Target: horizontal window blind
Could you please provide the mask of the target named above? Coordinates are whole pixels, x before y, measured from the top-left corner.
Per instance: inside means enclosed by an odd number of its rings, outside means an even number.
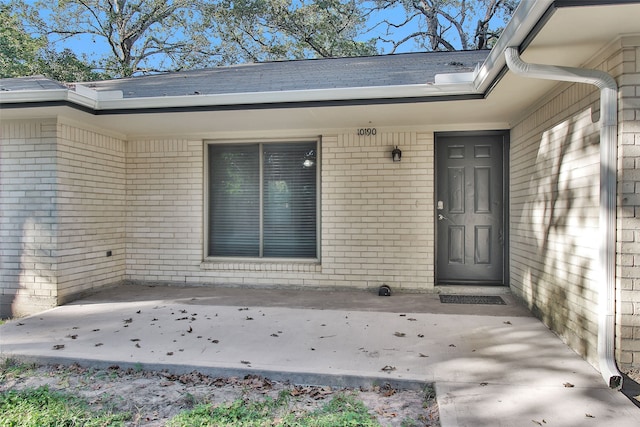
[[[209,256],[224,256],[314,258],[317,254],[317,142],[295,143],[231,144],[215,144],[209,146]]]
[[[265,144],[263,150],[263,168],[264,238],[263,257],[315,257],[316,253],[316,168],[315,161],[308,160],[315,151],[315,142],[305,144]]]
[[[210,195],[209,224],[209,256],[250,256],[257,257],[260,253],[260,204],[259,145],[209,145],[209,173],[210,177],[209,188]]]

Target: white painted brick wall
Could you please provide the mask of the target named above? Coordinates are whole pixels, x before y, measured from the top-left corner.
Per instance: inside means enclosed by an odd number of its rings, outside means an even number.
[[[594,364],[597,353],[597,292],[596,265],[592,261],[597,255],[598,244],[599,162],[598,127],[592,123],[590,110],[581,110],[565,103],[575,95],[571,93],[576,86],[570,86],[548,100],[549,104],[517,124],[512,131],[511,143],[510,282],[512,288],[546,324],[557,332],[573,347]]]
[[[127,219],[126,223],[127,245],[127,278],[131,280],[176,282],[185,283],[188,277],[197,276],[202,256],[203,174],[203,141],[177,140],[149,140],[145,141],[129,141],[127,148]]]
[[[57,152],[58,178],[57,208],[58,212],[58,264],[59,302],[62,303],[85,291],[125,280],[125,186],[126,174],[125,141],[65,124],[58,124],[58,148]],[[111,251],[111,256],[107,257],[107,251]]]
[[[55,209],[56,163],[55,151],[56,139],[56,124],[51,121],[3,121],[1,125],[0,166],[0,205],[2,212],[0,219],[0,316],[29,314],[57,305],[57,270],[56,266],[57,220]]]
[[[2,316],[16,316],[37,312],[64,302],[84,291],[124,280],[124,211],[125,159],[124,142],[71,126],[58,123],[52,119],[39,121],[3,121],[2,126],[2,148],[0,160],[0,203],[2,210],[0,221],[0,250],[1,306]],[[112,250],[113,257],[106,257],[106,250]]]
[[[597,255],[599,179],[599,137],[597,124],[590,124],[590,108],[598,119],[599,92],[591,86],[562,84],[513,127],[511,154],[511,286],[537,313],[577,351],[596,365],[597,331],[597,300],[600,284],[596,276],[596,266],[588,260]],[[640,39],[631,37],[616,42],[586,67],[607,71],[618,79],[620,98],[619,127],[621,134],[619,142],[619,170],[618,193],[619,199],[617,245],[617,329],[616,346],[618,363],[623,367],[640,366],[640,268],[637,262],[640,258],[640,222],[639,218],[640,168],[640,127],[639,123],[640,69],[637,58]],[[554,179],[554,172],[559,172],[558,179]]]
[[[203,261],[203,216],[204,146],[202,141],[179,140],[133,141],[129,143],[127,157],[127,278],[133,281],[150,281],[257,286],[325,287],[377,287],[384,283],[396,288],[420,290],[432,289],[434,280],[433,227],[433,134],[379,132],[375,137],[360,137],[350,134],[324,136],[321,143],[322,191],[321,263],[232,261]],[[403,162],[393,164],[389,154],[396,144],[403,150]]]
[[[618,357],[621,367],[640,366],[640,36],[622,38],[619,43],[619,49],[609,60],[607,64],[619,81],[620,97],[619,129],[621,136],[619,141],[618,190],[620,205],[618,212],[618,258],[617,273],[619,290],[618,294],[617,327]]]

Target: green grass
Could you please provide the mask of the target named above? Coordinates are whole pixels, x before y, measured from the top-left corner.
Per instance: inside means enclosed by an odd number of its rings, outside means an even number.
[[[15,359],[9,358],[5,358],[0,364],[0,382],[5,381],[9,378],[13,378],[36,370],[38,365],[31,363],[27,363],[21,362]]]
[[[85,401],[71,394],[50,390],[47,386],[16,391],[12,390],[0,393],[0,427],[16,427],[81,426],[85,427],[122,426],[130,417],[129,413],[121,414],[114,414],[103,411],[93,411]]]
[[[365,405],[352,394],[339,394],[335,396],[325,405],[315,412],[298,412],[289,408],[290,394],[285,392],[276,399],[268,398],[259,402],[239,399],[230,404],[215,406],[208,404],[202,404],[189,411],[184,411],[169,421],[166,427],[197,427],[211,426],[222,427],[226,426],[249,427],[277,426],[284,427],[324,427],[328,426],[339,427],[379,427],[380,425],[368,411]]]

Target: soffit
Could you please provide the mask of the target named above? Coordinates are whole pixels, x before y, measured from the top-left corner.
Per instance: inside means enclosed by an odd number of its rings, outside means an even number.
[[[585,67],[599,55],[606,54],[606,48],[610,47],[617,39],[626,35],[640,35],[640,3],[622,5],[610,5],[579,7],[569,7],[557,9],[526,47],[521,56],[525,62],[573,67]],[[501,107],[496,108],[495,113],[503,115],[507,121],[511,123],[533,104],[557,87],[561,83],[517,76],[507,72],[488,98]]]

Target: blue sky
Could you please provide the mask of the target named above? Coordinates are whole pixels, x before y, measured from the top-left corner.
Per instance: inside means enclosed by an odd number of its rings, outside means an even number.
[[[91,36],[77,36],[60,41],[50,36],[50,41],[55,42],[55,48],[61,50],[65,48],[69,48],[78,56],[90,62],[105,54],[109,53],[109,48],[106,41],[98,39],[93,40]],[[373,15],[369,22],[369,27],[373,27],[375,23],[385,19],[394,22],[402,22],[405,18],[405,13],[400,5],[391,10],[386,10]],[[413,19],[413,26],[407,26],[401,29],[395,30],[392,39],[399,40],[414,31],[418,30],[419,19]],[[425,50],[412,41],[409,41],[402,45],[395,53]],[[364,40],[380,35],[384,35],[385,27],[380,24],[375,30],[362,36]],[[391,45],[378,45],[380,53],[390,53]],[[504,24],[501,19],[495,18],[492,26],[503,26]],[[453,30],[450,34],[452,41],[458,38]],[[35,0],[26,0],[27,3],[33,4]],[[477,22],[477,19],[469,19],[470,22]],[[457,42],[455,47],[460,48],[460,43]]]

